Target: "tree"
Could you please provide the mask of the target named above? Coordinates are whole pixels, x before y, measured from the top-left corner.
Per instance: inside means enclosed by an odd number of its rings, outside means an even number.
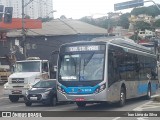
[[[151,25],[150,24],[143,21],[137,21],[135,25],[135,27],[136,29],[144,31],[146,29],[152,29]]]
[[[61,15],[60,18],[61,19],[67,19],[65,15]]]
[[[160,19],[156,20],[153,24],[154,29],[155,28],[160,27]]]
[[[155,5],[151,5],[153,6],[145,7],[134,8],[131,12],[132,15],[137,15],[135,16],[142,14],[144,14],[154,17],[158,15],[160,15],[160,13],[158,9]],[[160,5],[159,6],[160,8]]]
[[[54,19],[52,18],[47,17],[45,18],[39,17],[38,20],[41,20],[43,22],[49,22],[50,21]]]
[[[130,37],[128,37],[136,42],[137,42],[142,39],[137,35],[139,34],[135,34],[133,35]]]
[[[122,28],[128,29],[129,27],[129,22],[128,18],[130,17],[130,13],[124,13],[126,14],[122,14],[120,17],[120,20],[118,21],[118,25],[124,27]]]
[[[30,16],[29,15],[25,15],[25,19],[30,19]]]

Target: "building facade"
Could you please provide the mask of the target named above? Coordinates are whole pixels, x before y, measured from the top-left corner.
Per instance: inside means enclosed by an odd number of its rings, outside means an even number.
[[[43,18],[50,17],[48,18],[53,18],[53,4],[52,0],[24,0],[24,4],[28,6],[25,7],[25,15],[30,16],[30,18],[35,19],[39,18],[39,17]],[[13,18],[21,18],[22,16],[22,0],[0,0],[0,4],[5,6],[6,7],[13,7]]]

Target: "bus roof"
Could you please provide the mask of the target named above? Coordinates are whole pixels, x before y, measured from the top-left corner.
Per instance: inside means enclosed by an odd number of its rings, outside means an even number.
[[[96,42],[100,43],[104,43],[113,44],[119,45],[121,46],[130,48],[138,50],[149,53],[153,54],[153,51],[152,51],[148,48],[144,46],[140,45],[136,43],[132,40],[127,38],[114,36],[110,36],[112,37],[101,37],[95,38],[90,41],[79,41],[70,43],[64,44],[61,46],[65,45],[78,44],[95,43],[98,43]]]

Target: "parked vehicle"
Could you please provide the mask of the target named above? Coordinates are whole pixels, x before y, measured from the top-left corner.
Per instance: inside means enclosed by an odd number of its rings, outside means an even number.
[[[48,80],[42,80],[38,82],[34,85],[33,84],[32,88],[27,91],[25,96],[24,97],[25,102],[26,106],[31,106],[33,102],[34,103],[40,103],[47,104],[53,106],[55,106],[57,103],[57,99],[56,84],[56,80],[54,79],[50,79]]]
[[[40,59],[36,57],[31,57],[33,58],[28,58],[27,60],[17,61],[14,66],[14,70],[13,74],[12,74],[8,77],[8,81],[5,85],[4,83],[4,94],[9,96],[10,101],[13,102],[17,102],[21,96],[22,97],[23,97],[28,89],[33,85],[39,81],[44,79],[48,79],[50,78],[49,67],[49,61],[47,60],[40,60]]]

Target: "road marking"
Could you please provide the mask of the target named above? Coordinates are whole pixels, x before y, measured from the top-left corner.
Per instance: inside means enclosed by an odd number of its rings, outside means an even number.
[[[0,99],[5,99],[9,97],[7,97],[1,97]]]
[[[139,120],[150,120],[148,118],[150,117],[140,117],[136,119]]]
[[[150,102],[147,102],[133,109],[133,111],[142,111],[142,107],[146,105],[151,103],[153,101],[148,101]]]
[[[3,107],[6,108],[10,108],[19,107],[26,106],[24,105],[15,105],[17,106],[13,106]]]
[[[146,103],[139,106],[132,110],[135,111],[141,111],[145,109],[156,108],[160,108],[160,103],[152,102],[154,101],[150,101]]]
[[[122,117],[117,117],[115,118],[111,120],[117,120],[121,118]]]

